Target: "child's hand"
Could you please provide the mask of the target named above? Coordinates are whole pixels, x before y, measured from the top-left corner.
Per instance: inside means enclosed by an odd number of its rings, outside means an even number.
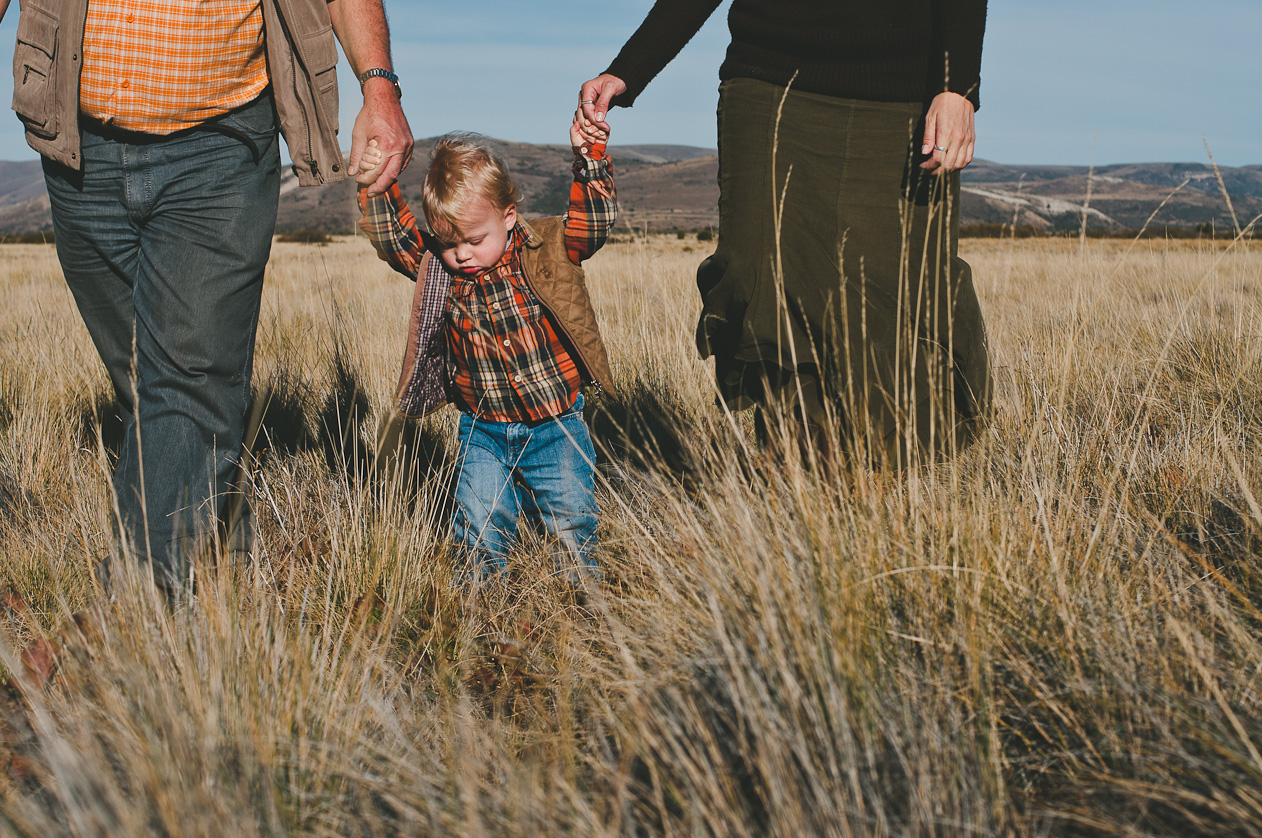
[[[357,183],[364,186],[368,186],[374,183],[380,174],[384,159],[384,155],[378,144],[376,139],[371,139],[360,158],[356,179]]]
[[[610,132],[602,129],[595,123],[584,116],[580,108],[576,113],[570,129],[570,139],[575,154],[589,154],[594,146],[599,146],[602,150],[608,139]]]

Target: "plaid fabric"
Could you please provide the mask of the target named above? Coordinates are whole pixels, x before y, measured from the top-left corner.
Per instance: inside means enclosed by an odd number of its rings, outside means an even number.
[[[408,381],[399,396],[399,411],[408,416],[424,416],[447,401],[445,383],[446,347],[444,321],[451,277],[438,258],[430,258],[424,276],[417,279],[422,282],[421,299],[413,311],[418,321],[415,340],[417,344],[409,354],[414,356],[412,369],[406,371]]]
[[[537,421],[562,414],[573,405],[582,382],[580,370],[560,336],[552,315],[541,305],[521,267],[519,253],[525,234],[520,226],[514,230],[504,257],[498,264],[477,277],[453,277],[448,308],[448,364],[452,395],[464,409],[491,421]],[[602,156],[598,159],[591,156],[576,156],[564,237],[568,256],[577,264],[594,254],[603,244],[617,216],[611,162]]]
[[[90,0],[85,26],[79,108],[85,114],[125,130],[164,135],[197,125],[252,101],[269,83],[264,44],[261,0]]]
[[[589,156],[576,156],[573,166],[574,179],[570,189],[570,206],[566,215],[565,242],[568,255],[575,264],[579,264],[598,250],[603,244],[616,219],[617,207],[612,178],[610,161],[604,156],[605,146],[601,143],[591,147]]]
[[[362,216],[358,226],[366,234],[381,258],[397,271],[413,279],[417,279],[421,261],[427,250],[421,229],[413,213],[404,199],[397,181],[384,193],[369,200],[366,187],[360,186],[357,191],[358,203]]]
[[[447,274],[438,258],[431,260],[450,282],[446,316],[447,367],[450,395],[464,409],[492,421],[537,421],[563,413],[572,406],[581,383],[581,373],[552,318],[530,286],[522,268],[519,252],[525,241],[525,231],[520,226],[514,230],[505,254],[496,265],[474,278]],[[588,156],[576,159],[570,205],[565,224],[565,248],[576,264],[594,254],[604,243],[617,215],[611,163],[607,158]],[[386,193],[369,200],[365,189],[359,190],[360,227],[369,237],[381,258],[401,273],[415,279],[427,248],[421,229],[395,183]]]
[[[582,382],[579,368],[558,335],[555,326],[525,278],[518,254],[527,234],[519,225],[512,233],[506,253],[497,265],[475,277],[453,276],[447,310],[448,375],[453,399],[462,409],[490,421],[507,422],[537,421],[562,414],[572,406]]]

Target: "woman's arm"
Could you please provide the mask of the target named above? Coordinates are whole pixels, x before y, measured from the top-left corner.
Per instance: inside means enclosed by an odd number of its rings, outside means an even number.
[[[920,167],[928,171],[954,171],[968,166],[973,158],[975,140],[974,111],[979,105],[980,70],[987,4],[985,0],[936,0],[934,7],[934,24],[936,41],[941,45],[943,66],[941,93],[934,97],[927,112],[922,154],[930,156]]]
[[[605,73],[583,84],[580,91],[580,101],[585,116],[606,130],[605,116],[612,105],[630,107],[649,82],[677,55],[720,4],[721,0],[658,0],[640,26],[623,47]]]
[[[987,0],[935,0],[934,17],[936,39],[941,46],[943,67],[941,90],[956,93],[970,100],[976,109],[979,105],[980,72],[987,7]]]

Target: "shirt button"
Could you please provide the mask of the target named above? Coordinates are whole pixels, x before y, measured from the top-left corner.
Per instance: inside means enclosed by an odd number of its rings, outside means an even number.
[[[522,382],[522,376],[519,374],[514,376],[514,381],[518,383]]]
[[[511,346],[511,342],[508,338],[503,341],[503,345],[507,347]]]
[[[126,16],[126,20],[129,24],[130,23],[134,22],[135,18],[133,14],[129,14]]]
[[[130,81],[128,80],[123,80],[120,86],[124,89],[128,89],[130,86]]]

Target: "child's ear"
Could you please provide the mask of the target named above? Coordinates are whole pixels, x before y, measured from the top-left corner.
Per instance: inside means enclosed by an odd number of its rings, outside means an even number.
[[[515,204],[512,204],[505,209],[504,214],[505,230],[509,231],[513,230],[517,222],[517,208]]]

